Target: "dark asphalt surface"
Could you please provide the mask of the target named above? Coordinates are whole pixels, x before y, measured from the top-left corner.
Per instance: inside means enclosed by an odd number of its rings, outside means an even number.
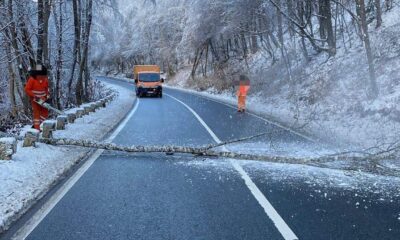
[[[128,154],[105,152],[91,167],[30,235],[28,239],[206,239],[284,239],[244,183],[240,176],[228,162],[222,162],[223,167],[210,167],[209,160],[204,161],[206,167],[202,167],[202,159],[186,155],[167,156],[162,154]],[[329,198],[324,193],[316,194],[315,190],[325,186],[312,186],[301,180],[278,181],[265,171],[244,167],[252,179],[297,236],[301,239],[400,239],[400,197],[395,197],[387,201],[377,201],[378,196],[365,194],[361,196],[353,191],[343,191],[333,188],[326,188]],[[200,145],[213,143],[211,136],[190,112],[183,105],[165,95],[163,99],[153,98],[141,98],[138,109],[121,133],[115,138],[114,143],[127,145],[138,144],[159,144]],[[272,135],[259,141],[274,141],[281,145],[294,143],[314,150],[320,147],[294,134],[246,114],[237,114],[233,109],[218,103],[190,94],[168,89],[164,92],[183,101],[197,112],[221,140],[227,140],[254,135],[261,132],[270,131]],[[120,84],[133,89],[133,85],[117,82]],[[355,207],[355,202],[361,202],[362,206]]]

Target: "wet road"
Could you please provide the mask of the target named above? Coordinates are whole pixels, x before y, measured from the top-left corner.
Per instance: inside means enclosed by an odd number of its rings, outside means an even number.
[[[400,239],[400,199],[397,195],[383,200],[381,195],[367,192],[362,194],[357,190],[337,188],[325,185],[324,181],[314,183],[315,178],[321,177],[312,175],[313,170],[307,170],[311,177],[296,177],[283,165],[265,165],[261,168],[257,165],[226,160],[196,158],[188,155],[167,156],[163,154],[126,154],[111,152],[104,152],[28,236],[27,239],[191,239],[295,239],[294,234],[299,239]],[[201,97],[167,88],[164,98],[142,98],[138,101],[136,110],[113,142],[121,145],[144,144],[171,144],[195,146],[214,143],[216,138],[222,141],[248,136],[268,131],[268,137],[257,140],[281,149],[294,145],[310,151],[319,151],[322,147],[302,136],[248,114],[237,114],[233,108]],[[274,216],[259,195],[267,199],[279,216]],[[121,85],[134,89],[132,85],[121,82],[115,83]],[[280,216],[287,227],[277,224]],[[240,165],[244,173],[239,171],[235,165]],[[204,125],[208,126],[215,136],[210,133]],[[202,124],[192,111],[202,119]]]

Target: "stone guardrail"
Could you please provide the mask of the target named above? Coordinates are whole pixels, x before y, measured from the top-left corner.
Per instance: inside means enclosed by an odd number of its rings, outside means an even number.
[[[106,97],[95,102],[87,103],[82,105],[78,108],[70,109],[65,111],[63,115],[59,115],[55,120],[47,120],[43,122],[41,126],[42,132],[35,129],[30,129],[25,133],[22,147],[35,147],[37,141],[41,138],[48,139],[52,138],[54,131],[64,130],[68,124],[72,124],[78,119],[95,112],[101,108],[105,108],[115,97],[117,95],[113,94]],[[0,160],[12,160],[12,156],[17,152],[17,137],[0,137]]]

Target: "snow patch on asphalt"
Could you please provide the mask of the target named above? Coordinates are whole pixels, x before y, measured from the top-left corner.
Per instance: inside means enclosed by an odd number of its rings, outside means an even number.
[[[323,145],[308,142],[304,141],[295,141],[291,142],[285,141],[276,141],[273,139],[264,138],[259,141],[251,141],[232,144],[227,145],[230,151],[237,153],[246,154],[267,155],[278,156],[291,157],[302,158],[300,157],[308,158],[319,157],[327,155],[336,153],[336,149],[326,147]]]
[[[53,184],[69,169],[87,155],[90,150],[73,147],[57,147],[40,144],[35,148],[23,148],[19,142],[17,154],[14,155],[12,161],[0,161],[0,232],[4,231],[9,225],[13,221],[26,211],[30,206],[46,193]],[[100,109],[96,112],[77,120],[76,123],[67,125],[66,130],[54,132],[54,138],[64,138],[83,139],[102,140],[120,121],[129,111],[132,107],[135,99],[134,93],[126,88],[106,82],[107,86],[118,92],[118,96],[105,108]]]
[[[336,189],[353,191],[357,192],[361,195],[366,194],[374,194],[380,198],[392,199],[393,198],[400,198],[400,189],[397,187],[400,186],[400,178],[382,176],[356,171],[347,171],[292,164],[266,163],[246,161],[243,164],[244,169],[250,173],[253,177],[262,178],[266,181],[270,181],[296,183],[302,182],[314,188],[329,189]]]
[[[317,192],[323,194],[327,194],[335,191],[339,192],[348,191],[352,192],[358,196],[369,196],[373,195],[373,199],[380,201],[400,201],[400,178],[382,176],[356,171],[347,171],[296,164],[291,164],[271,163],[255,161],[241,161],[239,162],[244,169],[255,182],[270,183],[278,183],[282,185],[296,186],[304,184]],[[179,161],[175,164],[178,164],[209,171],[226,172],[236,174],[228,159],[219,160],[211,159],[204,159],[206,160]]]

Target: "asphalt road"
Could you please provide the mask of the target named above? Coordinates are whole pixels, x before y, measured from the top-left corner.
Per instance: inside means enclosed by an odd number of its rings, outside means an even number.
[[[270,215],[255,197],[254,190],[243,180],[243,176],[228,160],[204,159],[187,155],[141,154],[125,154],[105,151],[29,235],[27,239],[33,240],[60,239],[195,239],[284,239],[285,234],[274,222],[275,217]],[[289,178],[285,180],[274,177],[273,169],[256,169],[243,164],[243,169],[260,191],[268,200],[293,233],[300,239],[400,239],[400,199],[396,197],[384,201],[373,193],[360,194],[357,190],[344,190],[327,186],[311,185],[302,178]],[[189,109],[177,100],[182,101],[195,112],[221,141],[229,140],[269,131],[268,137],[256,140],[269,142],[271,146],[283,149],[287,146],[297,145],[312,151],[318,151],[324,147],[292,132],[281,128],[249,114],[238,114],[233,108],[201,97],[175,90],[166,90],[163,98],[141,98],[136,111],[119,135],[114,139],[115,143],[124,145],[141,144],[169,144],[197,146],[216,142],[215,140]],[[120,84],[134,90],[131,84],[116,82]]]

